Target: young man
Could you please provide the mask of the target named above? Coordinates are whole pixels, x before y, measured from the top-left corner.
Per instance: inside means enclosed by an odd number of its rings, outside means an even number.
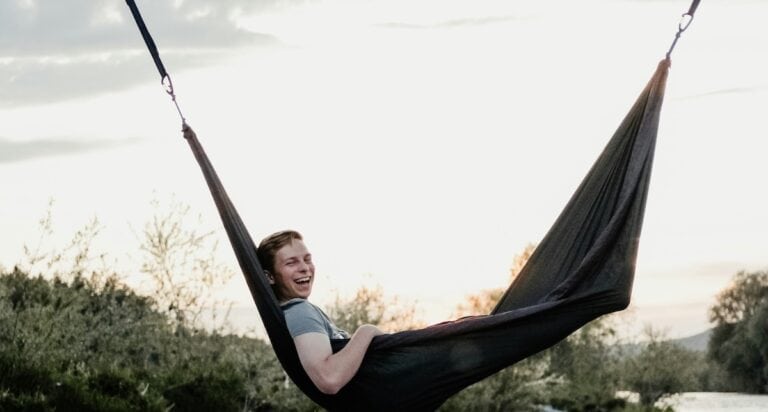
[[[257,250],[257,254],[284,312],[289,331],[294,340],[301,364],[309,377],[320,391],[326,394],[335,394],[354,377],[361,364],[367,349],[373,338],[383,333],[373,325],[360,326],[343,349],[336,353],[332,353],[330,338],[349,338],[348,333],[340,329],[316,306],[307,301],[311,293],[315,275],[315,269],[312,258],[299,233],[294,231],[282,231],[269,236],[262,241]]]

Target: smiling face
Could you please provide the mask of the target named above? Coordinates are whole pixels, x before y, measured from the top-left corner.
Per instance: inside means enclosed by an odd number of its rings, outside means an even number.
[[[300,298],[307,299],[311,293],[315,272],[315,268],[312,261],[312,257],[304,243],[301,239],[294,239],[289,243],[284,245],[275,253],[273,269],[269,274],[269,280],[273,287],[279,300],[282,302],[295,298]]]

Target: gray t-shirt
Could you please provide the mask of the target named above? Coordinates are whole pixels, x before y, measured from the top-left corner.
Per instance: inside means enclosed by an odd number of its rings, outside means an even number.
[[[281,304],[289,331],[292,337],[296,337],[303,334],[312,332],[325,334],[331,339],[345,339],[351,337],[347,332],[337,327],[321,309],[304,299],[299,298],[295,298]]]

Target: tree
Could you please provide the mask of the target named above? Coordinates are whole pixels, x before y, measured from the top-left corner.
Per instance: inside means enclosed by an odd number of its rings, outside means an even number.
[[[618,365],[619,355],[614,344],[616,333],[609,319],[602,318],[589,323],[548,350],[549,362],[548,374],[559,378],[552,391],[549,401],[555,407],[571,411],[613,410],[624,403],[616,398],[616,392],[619,388],[619,370]]]
[[[717,297],[717,303],[710,310],[710,320],[719,325],[729,324],[734,325],[752,317],[768,296],[768,271],[761,271],[749,273],[742,271],[736,274],[732,281],[732,285],[719,293]]]
[[[736,274],[731,285],[718,295],[717,302],[710,310],[710,320],[715,323],[708,349],[708,357],[727,372],[733,389],[755,393],[768,393],[768,286],[768,271],[760,271],[749,273],[743,271]]]
[[[694,390],[698,389],[698,378],[704,363],[701,355],[686,349],[673,342],[663,339],[663,336],[652,329],[646,329],[646,335],[648,340],[643,346],[639,353],[625,360],[623,366],[625,383],[628,389],[635,391],[639,394],[641,404],[648,408],[652,407],[657,401],[669,395],[681,392]]]
[[[389,331],[399,331],[417,328],[422,325],[415,318],[415,307],[411,305],[405,305],[397,299],[385,297],[381,286],[369,287],[361,286],[351,298],[346,299],[337,295],[334,303],[328,310],[329,316],[339,327],[352,333],[360,326],[366,324],[372,324]]]
[[[151,202],[156,211],[151,220],[145,223],[142,234],[140,250],[144,253],[141,271],[149,276],[154,285],[153,296],[158,303],[161,310],[169,314],[178,325],[197,325],[204,308],[220,306],[212,297],[212,290],[226,283],[233,275],[232,269],[217,260],[216,255],[218,244],[213,231],[202,231],[198,229],[201,225],[201,217],[194,218],[190,216],[190,207],[173,199],[167,206],[162,206],[158,200]]]
[[[456,317],[483,315],[489,314],[493,309],[501,298],[507,287],[502,287],[481,291],[480,293],[467,296],[467,303],[459,304],[455,313]],[[509,284],[515,279],[527,262],[535,250],[536,244],[527,244],[523,251],[514,257],[512,265],[509,272]]]
[[[102,284],[117,276],[114,270],[109,268],[110,264],[108,254],[104,252],[98,252],[94,246],[95,241],[104,228],[95,216],[78,230],[64,246],[56,244],[53,239],[54,227],[54,218],[53,211],[54,201],[50,199],[45,214],[38,222],[38,238],[34,245],[22,244],[24,258],[14,266],[26,273],[48,276],[67,281],[86,276],[91,283],[95,285]]]

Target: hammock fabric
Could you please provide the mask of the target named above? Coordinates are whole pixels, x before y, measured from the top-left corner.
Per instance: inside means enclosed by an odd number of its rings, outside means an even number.
[[[196,137],[188,140],[205,177],[278,359],[293,382],[316,403],[330,410],[407,411],[434,410],[456,392],[502,369],[555,344],[587,323],[605,314],[624,309],[629,304],[639,239],[650,177],[659,118],[670,61],[666,59],[659,63],[657,70],[557,220],[491,314],[442,323],[422,329],[379,336],[374,339],[357,374],[338,394],[330,396],[319,392],[302,368],[292,339],[288,332],[283,314],[256,257],[255,246]],[[336,352],[345,346],[346,340],[333,340],[332,345]]]

